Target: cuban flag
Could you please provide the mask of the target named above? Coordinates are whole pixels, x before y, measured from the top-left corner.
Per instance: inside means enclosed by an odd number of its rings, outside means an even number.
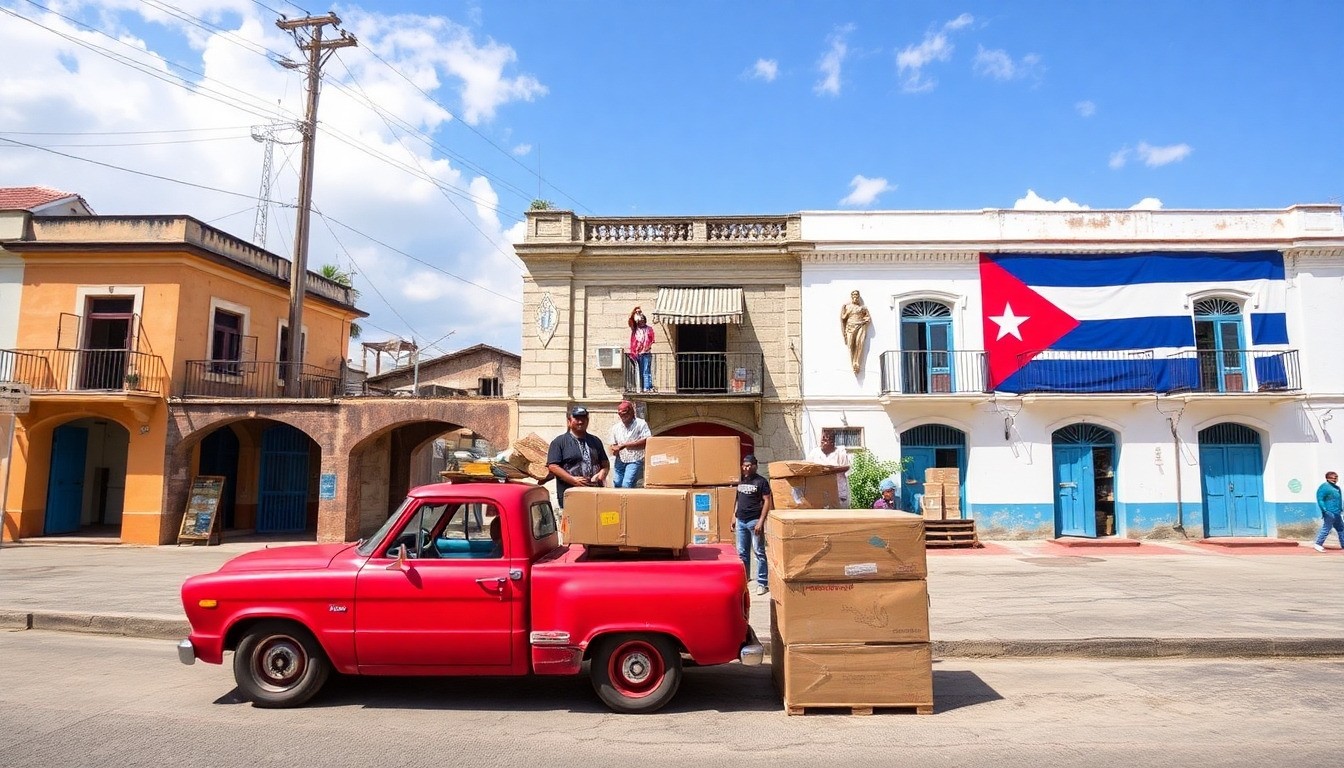
[[[1247,252],[1154,252],[1119,254],[981,254],[980,265],[984,340],[990,389],[1008,392],[1039,391],[1098,392],[1167,391],[1189,387],[1200,375],[1191,295],[1249,296],[1241,310],[1249,310],[1249,328],[1243,328],[1240,345],[1270,348],[1287,346],[1286,287],[1282,253],[1275,251]],[[1282,359],[1268,357],[1268,367],[1283,366]],[[1263,370],[1261,380],[1276,373]]]

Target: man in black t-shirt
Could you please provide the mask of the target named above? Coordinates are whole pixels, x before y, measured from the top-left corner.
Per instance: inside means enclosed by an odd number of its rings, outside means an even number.
[[[756,579],[757,583],[756,594],[762,595],[768,592],[768,575],[764,544],[764,523],[772,507],[772,497],[769,482],[757,473],[758,464],[755,456],[749,454],[742,459],[742,478],[737,488],[735,512],[735,542],[737,551],[750,580],[751,575],[750,556],[754,552],[757,565]]]
[[[568,430],[553,440],[550,444],[547,457],[548,469],[556,479],[558,502],[563,510],[565,491],[571,487],[602,486],[609,469],[609,464],[603,444],[599,438],[588,433],[589,413],[584,406],[574,406],[569,413]]]

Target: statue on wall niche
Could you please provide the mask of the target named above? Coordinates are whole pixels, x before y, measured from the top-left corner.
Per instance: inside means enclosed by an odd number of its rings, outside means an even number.
[[[852,369],[855,374],[860,372],[864,346],[870,321],[870,314],[863,302],[859,290],[853,290],[850,295],[850,301],[842,307],[840,316],[844,341],[849,351]]]

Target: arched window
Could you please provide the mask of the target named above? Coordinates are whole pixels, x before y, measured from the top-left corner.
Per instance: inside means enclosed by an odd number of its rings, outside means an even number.
[[[1246,390],[1245,351],[1244,352],[1241,306],[1236,302],[1226,298],[1207,298],[1196,301],[1193,309],[1196,348],[1199,370],[1199,390],[1214,392],[1240,392]]]
[[[947,305],[934,301],[922,300],[908,303],[901,309],[902,393],[935,393],[955,391],[951,341],[952,335],[952,312]]]

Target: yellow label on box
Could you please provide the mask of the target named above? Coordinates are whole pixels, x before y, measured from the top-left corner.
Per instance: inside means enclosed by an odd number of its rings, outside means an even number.
[[[602,512],[599,517],[600,525],[619,525],[620,521],[620,515],[619,511],[611,511],[607,512]]]

